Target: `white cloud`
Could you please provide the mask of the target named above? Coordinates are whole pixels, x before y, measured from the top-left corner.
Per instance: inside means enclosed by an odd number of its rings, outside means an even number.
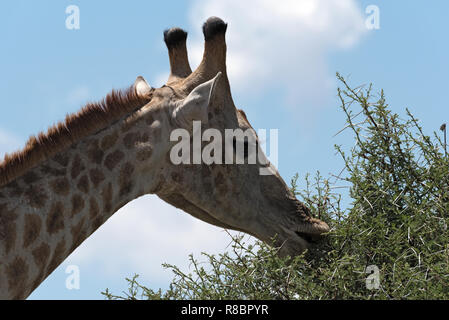
[[[193,39],[189,52],[195,66],[201,59],[203,48],[203,38],[201,32],[201,25],[209,16],[218,16],[228,23],[227,41],[228,49],[228,73],[233,90],[238,92],[249,91],[253,94],[270,88],[285,89],[282,96],[280,105],[297,106],[299,101],[301,106],[307,105],[320,106],[331,93],[335,70],[327,70],[327,55],[334,50],[350,48],[357,43],[365,31],[364,18],[355,0],[286,0],[282,1],[258,0],[231,0],[225,1],[213,0],[208,2],[196,1],[190,13],[191,28]]]

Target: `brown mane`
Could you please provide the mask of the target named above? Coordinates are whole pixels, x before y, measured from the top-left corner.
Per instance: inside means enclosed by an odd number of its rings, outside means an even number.
[[[79,140],[102,129],[133,111],[143,106],[149,102],[151,98],[143,98],[138,96],[135,91],[134,86],[124,90],[112,90],[102,101],[95,103],[89,103],[76,113],[67,115],[65,121],[56,124],[50,127],[46,133],[41,132],[36,136],[31,136],[22,150],[10,154],[6,154],[3,161],[0,161],[0,187],[5,185],[23,174],[31,168],[62,151],[66,149]]]

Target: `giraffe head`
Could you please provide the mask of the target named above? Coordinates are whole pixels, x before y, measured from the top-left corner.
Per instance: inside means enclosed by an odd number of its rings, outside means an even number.
[[[158,169],[152,176],[158,182],[145,192],[156,193],[160,198],[202,220],[220,227],[242,231],[269,243],[275,236],[283,254],[294,255],[300,253],[329,229],[325,223],[310,216],[310,210],[296,199],[273,165],[267,161],[259,147],[258,138],[242,110],[238,110],[234,105],[226,72],[226,52],[225,33],[228,26],[220,18],[212,17],[207,20],[203,26],[205,45],[203,60],[192,74],[188,61],[186,46],[187,33],[177,27],[165,31],[164,36],[169,52],[171,72],[167,84],[154,90],[140,77],[136,80],[135,89],[139,96],[151,96],[151,101],[141,111],[144,117],[148,117],[148,130],[154,130],[161,126],[166,129],[160,135],[160,145],[151,156],[152,166],[156,165]],[[145,164],[142,164],[142,178],[145,179]],[[163,114],[168,120],[159,119],[157,115]],[[135,148],[144,148],[137,143]],[[226,131],[231,133],[228,137]]]

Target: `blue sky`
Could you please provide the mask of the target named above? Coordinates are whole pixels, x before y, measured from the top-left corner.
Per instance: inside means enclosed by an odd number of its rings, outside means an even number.
[[[155,87],[162,85],[168,73],[168,59],[162,33],[167,27],[178,26],[189,30],[188,47],[192,68],[196,67],[202,52],[201,25],[209,15],[217,15],[229,23],[227,35],[229,76],[236,106],[244,109],[254,128],[279,129],[279,171],[287,182],[298,171],[302,179],[307,172],[338,173],[344,165],[335,153],[334,144],[352,145],[352,140],[345,134],[333,137],[344,125],[344,115],[338,107],[335,73],[340,71],[354,86],[371,82],[378,89],[384,88],[390,108],[403,115],[406,107],[419,119],[429,134],[449,119],[446,95],[449,90],[449,44],[447,40],[449,3],[445,1],[380,1],[333,0],[231,1],[52,1],[4,1],[0,5],[0,37],[2,44],[0,55],[0,92],[2,99],[0,106],[0,154],[20,148],[29,135],[45,129],[88,102],[100,99],[113,88],[128,87],[139,74]],[[221,252],[230,241],[223,231],[199,221],[151,196],[147,196],[131,203],[117,213],[63,263],[30,297],[34,299],[103,299],[99,292],[108,287],[117,293],[126,288],[125,277],[138,273],[151,288],[166,287],[171,275],[160,266],[162,262],[174,263],[188,269],[187,254],[205,252]],[[81,275],[80,290],[67,290],[65,286],[67,265],[79,265]],[[380,30],[368,30],[365,26],[365,7],[376,4],[380,11]],[[68,30],[65,26],[67,5],[77,5],[80,10],[80,30]]]

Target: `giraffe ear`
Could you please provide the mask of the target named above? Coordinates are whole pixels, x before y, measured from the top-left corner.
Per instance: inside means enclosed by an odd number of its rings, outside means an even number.
[[[147,97],[150,92],[152,89],[151,87],[142,76],[138,76],[136,80],[135,79],[134,88],[135,90],[137,95],[141,97]]]
[[[185,99],[181,100],[173,112],[173,117],[178,124],[184,128],[188,128],[192,127],[192,121],[197,120],[207,124],[208,119],[208,108],[215,92],[215,89],[222,73],[218,71],[218,74],[212,79],[194,88],[190,94]]]

